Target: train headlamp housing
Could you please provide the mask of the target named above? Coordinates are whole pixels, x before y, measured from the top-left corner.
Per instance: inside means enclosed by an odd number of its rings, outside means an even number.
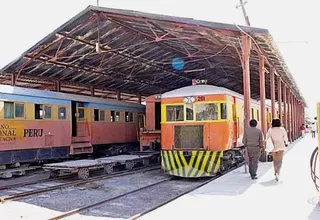
[[[195,97],[191,96],[189,97],[185,97],[184,99],[184,103],[188,104],[189,103],[194,103],[195,101]]]

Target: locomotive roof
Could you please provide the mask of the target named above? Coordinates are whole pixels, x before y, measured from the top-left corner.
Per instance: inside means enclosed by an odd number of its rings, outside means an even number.
[[[145,106],[141,104],[136,103],[132,103],[111,99],[107,99],[95,97],[84,96],[65,93],[64,93],[42,90],[33,89],[20,87],[15,86],[3,85],[0,84],[0,93],[20,95],[38,97],[56,99],[65,100],[69,100],[82,102],[102,104],[107,104],[119,106],[122,106],[138,108],[144,108]]]
[[[231,95],[239,98],[243,98],[243,95],[223,87],[221,87],[210,85],[191,85],[174,90],[165,93],[161,95],[161,98],[172,98],[176,97],[195,96],[207,95],[222,94]],[[266,99],[266,105],[271,105],[271,100]],[[252,99],[252,101],[256,102],[258,105],[258,100]]]
[[[206,95],[221,94],[226,94],[236,96],[238,97],[242,97],[242,95],[240,94],[223,87],[221,87],[210,85],[191,85],[167,92],[161,95],[161,98],[171,98],[175,97],[194,96]]]

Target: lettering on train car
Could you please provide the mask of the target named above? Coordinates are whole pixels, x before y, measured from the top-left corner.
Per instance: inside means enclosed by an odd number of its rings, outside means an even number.
[[[7,124],[1,124],[0,127],[0,142],[8,142],[15,141],[16,139],[16,128],[12,128]]]
[[[43,129],[24,129],[24,137],[42,137],[43,133]]]
[[[198,96],[197,99],[197,101],[205,101],[205,96]]]

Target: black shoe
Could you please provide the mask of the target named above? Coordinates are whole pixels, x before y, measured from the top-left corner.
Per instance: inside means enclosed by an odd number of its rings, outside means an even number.
[[[258,179],[257,176],[252,176],[251,178],[253,179],[251,180]]]

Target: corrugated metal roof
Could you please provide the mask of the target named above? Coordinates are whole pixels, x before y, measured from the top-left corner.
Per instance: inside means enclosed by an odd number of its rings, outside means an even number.
[[[2,83],[10,83],[10,74],[19,75],[17,82],[24,86],[41,85],[49,86],[53,82],[59,80],[63,88],[67,88],[75,92],[88,89],[93,86],[102,93],[104,91],[120,91],[128,94],[128,101],[135,98],[129,94],[145,96],[162,93],[185,86],[190,85],[193,78],[207,79],[208,84],[224,87],[243,95],[242,70],[239,54],[241,50],[240,37],[244,34],[249,34],[262,52],[301,102],[305,102],[293,78],[271,36],[266,29],[248,27],[196,20],[194,19],[151,14],[134,11],[89,6],[28,50],[17,59],[2,69]],[[260,95],[259,80],[259,56],[257,51],[253,50],[250,57],[251,83],[251,97],[258,100]],[[266,98],[270,98],[270,89],[269,74],[266,74]],[[183,65],[174,67],[173,63],[175,59],[183,60]],[[100,52],[96,53],[96,45],[98,41]]]

